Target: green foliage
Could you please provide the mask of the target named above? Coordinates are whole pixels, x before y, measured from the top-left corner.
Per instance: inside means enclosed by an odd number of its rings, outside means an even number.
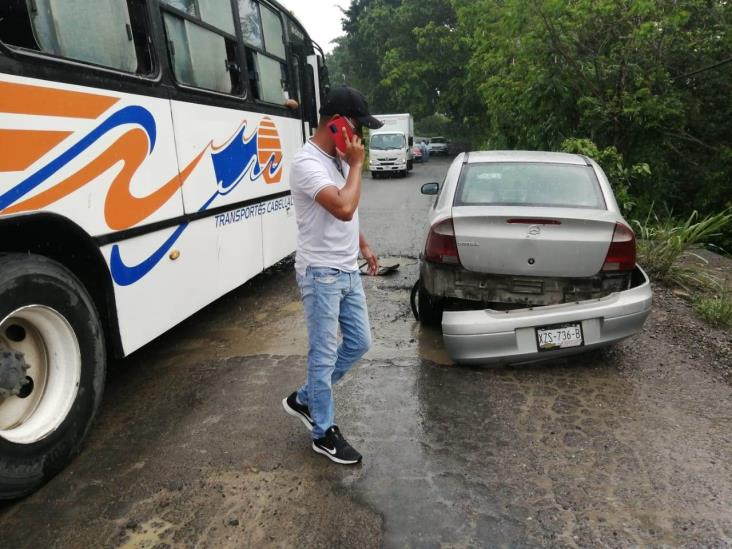
[[[432,136],[443,136],[448,138],[453,141],[463,141],[465,137],[462,125],[455,122],[444,114],[437,113],[433,115],[419,119],[415,121],[415,134],[419,136],[431,137]]]
[[[613,188],[615,196],[624,214],[628,215],[636,204],[631,195],[631,186],[641,182],[652,173],[647,163],[639,163],[626,168],[622,154],[620,154],[615,146],[611,146],[600,149],[595,143],[588,139],[569,138],[563,141],[560,148],[563,152],[582,154],[593,159],[601,166]]]
[[[702,297],[695,300],[694,305],[694,310],[709,324],[723,328],[732,328],[732,295],[728,294],[718,296],[706,297]]]
[[[350,7],[345,11],[344,28],[346,35],[339,43],[332,55],[341,59],[340,72],[348,83],[362,90],[367,96],[375,112],[411,112],[418,120],[440,112],[451,114],[450,106],[459,103],[466,63],[469,53],[456,29],[456,14],[450,0],[408,0],[398,1],[376,0],[352,0]]]
[[[652,203],[663,204],[685,216],[696,210],[705,215],[732,207],[732,63],[732,2],[725,0],[461,0],[353,0],[344,15],[345,37],[333,53],[340,79],[364,90],[376,112],[412,112],[418,121],[440,112],[454,123],[461,138],[491,149],[581,150],[599,162],[607,172],[625,212],[646,213]],[[732,246],[732,231],[728,225],[721,245]]]
[[[732,224],[732,209],[718,214],[711,214],[699,219],[699,215],[695,210],[681,225],[671,217],[662,219],[650,214],[643,223],[637,220],[632,221],[638,237],[638,263],[642,265],[652,279],[671,285],[676,285],[688,290],[713,288],[719,285],[720,280],[700,269],[681,265],[679,261],[693,254],[693,248],[707,243]]]

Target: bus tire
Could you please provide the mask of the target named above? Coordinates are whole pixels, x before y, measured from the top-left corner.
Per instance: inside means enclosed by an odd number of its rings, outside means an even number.
[[[407,170],[409,171],[413,170],[413,160],[408,160],[407,166]]]
[[[106,356],[105,341],[99,315],[89,293],[73,273],[60,264],[43,256],[28,254],[0,254],[0,354],[21,358],[27,368],[25,382],[20,391],[0,395],[0,499],[13,499],[29,494],[62,470],[79,451],[101,402],[106,372]]]

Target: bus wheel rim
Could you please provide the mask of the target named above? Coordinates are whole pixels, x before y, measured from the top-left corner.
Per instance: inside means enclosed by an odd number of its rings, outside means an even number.
[[[29,305],[16,309],[0,321],[0,348],[4,347],[12,351],[23,353],[26,362],[30,367],[26,373],[28,383],[21,395],[11,396],[0,402],[0,438],[16,444],[31,444],[43,439],[55,431],[66,418],[76,398],[81,378],[81,355],[77,336],[66,318],[54,309],[43,305]]]

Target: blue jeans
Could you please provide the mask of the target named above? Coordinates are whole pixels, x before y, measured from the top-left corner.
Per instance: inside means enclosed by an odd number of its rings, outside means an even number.
[[[334,425],[334,405],[332,388],[368,350],[371,344],[371,335],[365,296],[359,271],[348,272],[326,267],[308,267],[305,276],[297,276],[305,311],[309,342],[307,381],[297,392],[297,402],[308,406],[315,425],[312,432],[313,439],[323,437],[327,429]],[[339,325],[342,333],[342,341],[339,346],[337,339]]]

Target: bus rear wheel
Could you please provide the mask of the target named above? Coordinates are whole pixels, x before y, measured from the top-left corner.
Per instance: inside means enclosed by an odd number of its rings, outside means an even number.
[[[43,256],[22,254],[0,254],[0,499],[12,499],[29,494],[59,472],[79,451],[101,401],[106,369],[105,341],[98,314],[91,298],[79,280],[63,266]]]

